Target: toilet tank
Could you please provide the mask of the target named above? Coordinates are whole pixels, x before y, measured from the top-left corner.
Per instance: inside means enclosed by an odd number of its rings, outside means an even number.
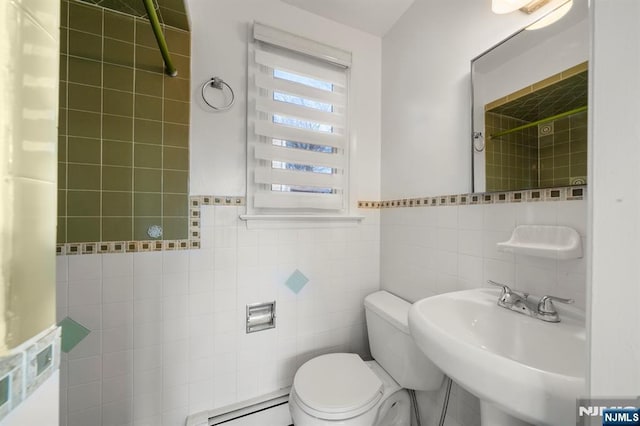
[[[408,324],[408,314],[411,304],[404,300],[386,291],[380,291],[367,296],[364,301],[369,343],[373,358],[404,388],[425,391],[431,391],[439,388],[444,376],[441,370],[428,359],[417,346],[410,334]]]

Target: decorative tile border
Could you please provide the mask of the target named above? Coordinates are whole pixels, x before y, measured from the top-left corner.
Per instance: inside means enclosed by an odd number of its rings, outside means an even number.
[[[69,255],[140,252],[185,250],[190,249],[196,249],[200,248],[200,207],[212,205],[215,206],[244,206],[246,203],[245,197],[231,196],[203,195],[205,196],[189,196],[189,218],[188,239],[172,240],[118,241],[112,242],[88,242],[56,244],[56,255]]]
[[[583,200],[586,196],[586,186],[573,186],[569,187],[548,188],[506,192],[484,193],[475,193],[414,198],[380,201],[358,201],[358,208],[365,209],[374,209],[408,207],[426,207],[456,205],[493,204],[530,202],[551,201]]]
[[[54,326],[49,329],[45,330],[37,336],[14,349],[4,356],[0,357],[0,380],[6,383],[7,394],[2,396],[4,400],[0,407],[0,422],[22,402],[34,392],[59,369],[60,359],[60,327]]]

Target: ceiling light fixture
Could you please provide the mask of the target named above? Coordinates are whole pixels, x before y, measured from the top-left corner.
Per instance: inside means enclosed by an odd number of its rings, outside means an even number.
[[[492,11],[497,14],[503,14],[510,13],[525,6],[532,1],[530,0],[492,0]]]
[[[548,26],[562,18],[571,8],[573,4],[573,0],[560,0],[556,1],[550,0],[492,0],[492,11],[497,14],[503,14],[510,13],[518,9],[525,13],[530,14],[551,3],[556,4],[548,7],[554,9],[546,15],[526,28],[528,30],[536,30]],[[557,7],[558,3],[561,6]]]
[[[554,23],[559,20],[567,14],[572,7],[573,3],[573,0],[568,0],[568,1],[528,27],[526,27],[526,30],[536,30],[550,25]]]

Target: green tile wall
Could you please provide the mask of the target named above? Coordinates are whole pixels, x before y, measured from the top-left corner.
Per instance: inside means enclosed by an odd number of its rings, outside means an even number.
[[[492,139],[488,138],[486,145],[486,183],[487,191],[509,191],[521,189],[583,185],[587,183],[587,121],[588,113],[584,111],[567,117]],[[485,115],[486,134],[490,135],[522,125],[527,122],[487,111]]]
[[[533,127],[505,135],[499,138],[486,138],[486,191],[509,191],[537,187],[538,145],[537,128]],[[524,121],[499,114],[487,112],[485,118],[486,134],[490,135],[526,124]]]
[[[85,3],[62,0],[61,25],[59,159],[58,243],[148,240],[147,230],[150,225],[161,225],[165,231],[162,239],[172,240],[188,238],[188,180],[189,154],[188,147],[190,95],[190,33],[164,25],[164,31],[173,60],[178,66],[179,78],[171,78],[164,74],[162,59],[148,21]]]

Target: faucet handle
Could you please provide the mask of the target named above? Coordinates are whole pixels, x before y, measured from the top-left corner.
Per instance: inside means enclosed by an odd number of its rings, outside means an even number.
[[[488,280],[487,283],[492,285],[497,286],[502,288],[502,294],[504,295],[508,295],[512,293],[512,289],[508,286],[505,284],[500,283],[490,280]]]
[[[561,298],[554,296],[549,295],[545,295],[539,300],[538,305],[538,312],[541,314],[555,314],[556,310],[553,304],[553,300],[561,303],[570,304],[574,303],[576,301],[573,299],[567,299]]]

